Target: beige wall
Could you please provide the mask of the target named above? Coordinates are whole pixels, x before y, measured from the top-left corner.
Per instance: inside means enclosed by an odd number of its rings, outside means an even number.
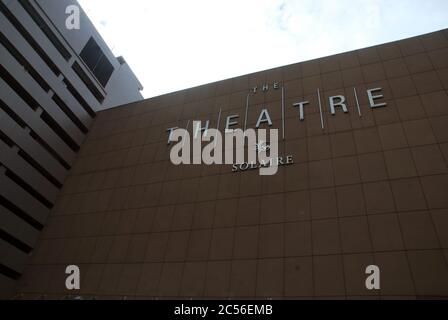
[[[448,32],[444,30],[423,36],[231,79],[147,100],[100,113],[80,153],[40,239],[38,249],[33,255],[20,282],[20,293],[25,297],[58,297],[69,294],[110,298],[190,298],[268,298],[348,298],[435,297],[448,296],[448,61]],[[170,163],[166,129],[174,126],[185,127],[188,120],[211,119],[211,127],[215,127],[219,108],[222,108],[221,129],[227,115],[238,113],[243,123],[247,91],[251,86],[280,81],[285,86],[286,138],[281,144],[281,154],[293,154],[295,164],[279,168],[278,175],[260,177],[257,171],[232,173],[230,166],[189,165],[176,167]],[[272,91],[251,95],[248,124],[253,124],[262,105],[268,107],[276,128],[281,126],[281,93]],[[65,278],[64,269],[67,264],[79,264],[81,271],[81,292],[69,292],[64,289]],[[381,291],[367,291],[364,285],[366,265],[377,264],[381,271]],[[328,111],[328,95],[343,94],[348,98],[349,112],[331,116]],[[381,87],[387,108],[369,109],[365,89]],[[291,103],[309,99],[304,121],[299,121],[297,109]],[[316,88],[322,91],[325,129],[321,130]],[[358,116],[352,88],[357,87],[360,98],[362,117]]]

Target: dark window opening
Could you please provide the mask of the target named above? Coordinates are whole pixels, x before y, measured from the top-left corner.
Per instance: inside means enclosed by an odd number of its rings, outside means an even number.
[[[14,172],[7,168],[5,175],[6,176],[16,184],[19,186],[26,192],[42,204],[49,209],[52,209],[53,205],[50,201],[43,196],[20,177],[14,173]]]
[[[58,161],[65,169],[70,170],[70,165],[51,147],[39,136],[33,131],[32,131],[30,127],[30,136],[38,143]],[[7,105],[0,99],[0,109],[2,110],[17,123],[20,127],[25,128],[27,127],[27,125],[22,119],[19,115],[18,115]]]
[[[35,160],[23,150],[19,150],[18,155],[24,159],[26,161],[34,168],[51,183],[60,190],[62,187],[62,183],[61,183],[55,178]]]
[[[39,45],[29,33],[17,19],[9,10],[4,3],[0,0],[0,12],[2,12],[10,22],[19,32],[36,52],[45,62],[56,76],[59,76],[61,73],[58,67],[54,64],[50,58]]]
[[[65,131],[47,112],[43,111],[41,115],[41,119],[57,134],[58,134],[61,139],[75,152],[78,152],[80,148],[78,145]]]
[[[1,131],[0,132],[0,140],[2,141],[11,148],[16,144],[5,134]]]
[[[0,274],[4,275],[6,277],[16,280],[21,276],[21,274],[10,268],[2,264],[0,264]]]
[[[44,177],[57,188],[60,189],[62,188],[62,183],[61,183],[51,174],[44,168],[33,158],[24,151],[21,149],[19,149],[18,154],[24,160],[30,165]],[[6,144],[11,148],[17,145],[16,144],[10,137],[9,137],[3,132],[0,129],[0,140],[4,142]]]
[[[83,60],[87,66],[92,72],[101,84],[105,88],[114,70],[113,66],[107,58],[101,49],[92,37],[91,37],[85,46],[81,51],[80,56]]]
[[[71,57],[69,52],[65,47],[59,40],[33,6],[28,1],[22,0],[18,0],[21,5],[39,27],[42,31],[63,57],[67,62]]]
[[[23,56],[1,32],[0,33],[0,42],[7,50],[25,69],[31,76],[41,87],[46,93],[50,90],[50,86],[48,84]]]
[[[7,105],[4,103],[2,99],[0,99],[0,109],[4,111],[10,117],[21,127],[24,128],[26,127],[26,123]]]
[[[21,209],[7,199],[0,195],[0,205],[4,207],[23,220],[34,228],[38,230],[42,230],[43,229],[43,225],[32,217],[30,216]]]
[[[0,77],[23,99],[31,109],[36,110],[39,106],[38,102],[34,99],[2,65],[0,65]],[[41,116],[41,117],[54,132],[75,152],[78,152],[80,147],[52,117],[44,111]],[[87,134],[87,129],[74,115],[68,107],[54,94],[53,100],[74,123],[77,124],[81,131]]]
[[[1,229],[0,230],[0,239],[1,239],[20,250],[26,253],[30,253],[32,250],[32,248],[28,245],[20,240]]]
[[[92,118],[94,118],[96,115],[95,111],[90,107],[90,106],[80,94],[68,80],[64,78],[63,81],[67,89],[74,97],[80,104],[84,109],[90,116]]]
[[[61,98],[56,94],[52,95],[52,99],[59,107],[72,121],[78,128],[81,131],[85,134],[87,134],[88,130],[85,126],[73,112]]]
[[[17,94],[18,95],[23,99],[32,110],[37,110],[38,106],[39,108],[39,103],[30,95],[8,71],[0,64],[0,76]]]
[[[72,68],[78,76],[97,100],[97,101],[101,103],[104,101],[104,97],[90,78],[84,71],[80,65],[75,61],[73,65],[72,64]]]
[[[0,42],[14,57],[26,70],[41,88],[47,93],[51,88],[47,83],[40,75],[31,65],[18,51],[4,35],[0,31]],[[88,130],[67,105],[57,96],[52,98],[54,101],[63,111],[77,126],[82,132],[86,134]],[[94,115],[94,111],[90,107],[74,88],[72,87],[70,83],[64,79],[67,89],[88,113],[92,118],[92,112]],[[7,77],[10,85],[10,83],[19,84],[5,69],[5,77]],[[27,92],[22,87],[19,92]],[[32,104],[34,105],[38,103],[37,102]],[[70,87],[66,84],[69,83]]]
[[[56,152],[53,148],[49,146],[47,142],[45,141],[33,131],[31,131],[30,134],[31,137],[37,142],[49,153],[67,170],[71,170],[71,166]]]

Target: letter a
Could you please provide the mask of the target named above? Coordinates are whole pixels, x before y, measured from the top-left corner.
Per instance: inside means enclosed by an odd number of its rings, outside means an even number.
[[[66,19],[66,27],[69,31],[74,29],[79,30],[80,28],[80,9],[78,6],[74,5],[70,5],[66,7],[65,13],[69,15]]]
[[[380,270],[378,266],[374,265],[368,265],[365,271],[366,274],[370,274],[367,278],[365,282],[366,288],[369,290],[376,289],[376,290],[380,289]]]
[[[67,289],[70,290],[79,290],[80,288],[80,270],[78,266],[74,265],[70,265],[66,267],[65,273],[69,275],[66,280],[65,284]]]
[[[173,131],[171,137],[171,141],[175,142],[180,141],[173,146],[170,152],[170,158],[171,162],[175,165],[184,164],[190,164],[190,136],[188,131],[184,129],[178,128]]]
[[[272,122],[271,118],[267,109],[265,108],[264,110],[263,108],[259,116],[258,120],[256,124],[256,128],[258,129],[259,128],[261,123],[267,122],[269,126],[272,126]]]

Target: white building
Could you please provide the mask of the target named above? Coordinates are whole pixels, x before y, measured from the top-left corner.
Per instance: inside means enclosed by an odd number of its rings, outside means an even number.
[[[72,5],[79,6],[76,0],[0,0],[0,214],[0,296],[13,290],[15,280],[20,277],[26,260],[35,247],[35,243],[75,157],[94,120],[96,111],[144,99],[141,94],[142,86],[128,65],[122,57],[115,57],[84,12],[80,10],[79,29],[69,29],[66,25],[67,17],[66,8]]]

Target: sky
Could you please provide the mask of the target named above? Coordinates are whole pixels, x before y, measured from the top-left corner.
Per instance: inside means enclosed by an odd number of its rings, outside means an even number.
[[[209,0],[77,0],[81,5],[115,55],[124,57],[144,87],[143,94],[146,98],[254,72],[401,39],[442,29],[448,28],[448,0],[223,0],[219,1]]]

